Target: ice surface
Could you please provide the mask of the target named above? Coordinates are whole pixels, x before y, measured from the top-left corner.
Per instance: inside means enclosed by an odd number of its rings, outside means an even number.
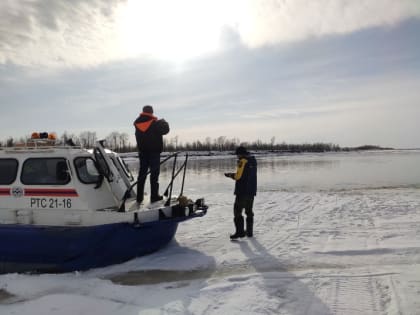
[[[259,191],[255,201],[255,237],[234,242],[228,240],[232,229],[233,181],[223,176],[223,172],[235,170],[235,158],[190,160],[185,193],[189,198],[204,197],[210,207],[207,216],[181,224],[174,241],[159,252],[117,265],[81,272],[62,274],[6,274],[0,276],[0,315],[15,314],[110,314],[114,315],[137,314],[352,314],[420,314],[420,170],[420,153],[415,151],[365,153],[313,154],[294,156],[258,156],[259,170]],[[169,175],[163,166],[161,178],[161,187]]]

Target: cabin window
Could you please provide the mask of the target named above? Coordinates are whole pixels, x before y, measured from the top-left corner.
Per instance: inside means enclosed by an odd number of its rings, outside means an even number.
[[[14,159],[0,159],[0,185],[8,185],[14,182],[16,178],[18,167],[18,161]]]
[[[89,157],[79,157],[74,160],[74,163],[76,170],[77,175],[79,179],[82,183],[89,184],[97,183],[99,180],[99,173],[97,168],[93,159]]]
[[[68,167],[66,159],[62,158],[31,158],[24,161],[21,177],[21,182],[26,185],[63,185],[67,184],[70,180],[70,176]]]

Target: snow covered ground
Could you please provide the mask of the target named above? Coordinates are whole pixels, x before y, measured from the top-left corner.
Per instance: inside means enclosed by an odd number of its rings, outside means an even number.
[[[204,196],[210,207],[207,216],[180,224],[175,240],[159,252],[118,265],[81,272],[62,274],[0,274],[0,314],[58,314],[62,315],[85,314],[135,315],[144,314],[382,314],[420,314],[420,171],[420,152],[397,152],[391,152],[259,157],[259,192],[255,202],[255,237],[234,242],[229,241],[228,234],[233,231],[232,214],[233,182],[222,175],[224,171],[232,171],[235,166],[235,159],[198,159],[190,163],[186,193],[191,198]],[[163,172],[161,182],[168,176]]]

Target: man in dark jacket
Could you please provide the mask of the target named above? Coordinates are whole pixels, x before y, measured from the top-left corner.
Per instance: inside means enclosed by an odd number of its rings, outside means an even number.
[[[139,153],[140,167],[137,186],[137,202],[140,203],[143,201],[145,180],[146,180],[148,170],[150,169],[150,182],[151,190],[150,201],[154,202],[162,199],[163,197],[159,195],[159,185],[158,180],[160,172],[160,154],[163,149],[163,136],[169,132],[169,124],[163,119],[159,119],[153,115],[153,108],[149,105],[143,106],[143,111],[134,122],[137,145]]]
[[[225,173],[225,176],[229,177],[235,180],[235,188],[234,192],[235,196],[234,209],[234,222],[236,230],[234,234],[230,235],[231,240],[244,237],[244,236],[253,237],[253,203],[257,188],[257,163],[255,157],[250,155],[244,146],[239,146],[235,152],[238,158],[236,173]],[[244,219],[242,215],[242,210],[245,209],[246,219],[246,232],[244,229]]]

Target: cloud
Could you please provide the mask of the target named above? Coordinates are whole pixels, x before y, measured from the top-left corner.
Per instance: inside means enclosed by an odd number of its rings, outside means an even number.
[[[114,130],[133,134],[132,122],[145,103],[154,104],[157,115],[168,120],[171,125],[171,136],[179,135],[183,141],[222,136],[241,138],[244,142],[259,139],[268,141],[274,136],[280,141],[295,142],[310,142],[314,141],[333,142],[342,145],[359,145],[365,142],[389,146],[418,146],[418,120],[420,109],[417,105],[420,67],[418,37],[420,19],[410,19],[388,29],[379,27],[367,29],[344,36],[313,37],[304,41],[296,41],[289,45],[278,45],[249,50],[241,41],[233,27],[228,28],[225,42],[236,42],[237,46],[223,54],[216,54],[188,61],[180,65],[159,60],[129,60],[109,63],[83,69],[68,69],[45,74],[46,67],[37,67],[28,73],[27,69],[12,64],[0,65],[0,93],[5,109],[0,117],[2,128],[0,140],[12,135],[30,134],[33,130],[55,131],[60,134],[65,130],[76,133],[86,130],[96,131],[100,137]],[[48,24],[49,17],[40,17],[37,25],[44,25],[45,31],[55,32],[62,29],[64,8],[63,12]],[[103,12],[97,7],[96,14],[106,21],[112,21],[114,14]],[[24,127],[17,125],[15,116],[25,121]],[[78,7],[76,12],[88,12]],[[92,54],[100,60],[101,54]],[[45,49],[46,56],[52,51]],[[33,60],[42,57],[34,55]],[[33,23],[32,18],[26,23]]]
[[[353,32],[365,28],[386,25],[392,25],[413,17],[420,18],[420,3],[415,0],[354,0],[350,1],[340,0],[319,0],[315,1],[299,0],[269,0],[263,1],[249,0],[246,6],[241,6],[237,25],[237,29],[244,43],[250,47],[255,47],[287,41],[299,40],[314,36],[320,36],[332,34],[341,34]]]
[[[113,50],[108,47],[110,38],[114,37],[113,30],[113,13],[120,3],[120,0],[100,0],[84,1],[25,0],[21,1],[0,1],[0,64],[11,63],[28,66],[39,65],[77,65],[81,64],[85,65],[96,64],[112,57]]]
[[[61,1],[51,0],[0,1],[0,64],[10,63],[27,66],[90,66],[133,57],[133,51],[137,54],[153,54],[149,47],[165,50],[167,56],[176,55],[181,58],[182,54],[200,46],[204,49],[211,48],[204,43],[212,42],[215,33],[219,33],[220,45],[225,48],[242,45],[252,48],[332,34],[343,34],[371,27],[395,24],[407,19],[420,17],[420,6],[417,0],[312,0],[236,0],[228,1],[182,0],[178,1],[162,0],[156,5],[147,0],[130,1],[120,0]],[[179,48],[193,42],[187,51]],[[127,15],[123,10],[138,10]],[[133,24],[124,24],[129,16]],[[163,52],[155,51],[157,56]]]

